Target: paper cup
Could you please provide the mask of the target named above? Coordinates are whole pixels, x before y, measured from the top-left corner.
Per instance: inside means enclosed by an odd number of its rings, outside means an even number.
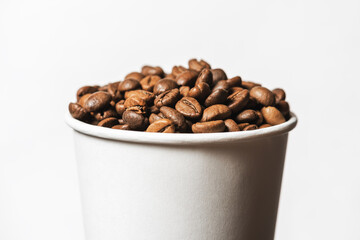
[[[242,132],[196,134],[169,134],[116,130],[94,126],[78,121],[67,115],[66,120],[69,126],[74,129],[76,155],[78,166],[86,236],[86,240],[204,240],[264,240],[273,239],[274,235],[288,133],[296,126],[297,120],[295,114],[285,123],[265,129]]]

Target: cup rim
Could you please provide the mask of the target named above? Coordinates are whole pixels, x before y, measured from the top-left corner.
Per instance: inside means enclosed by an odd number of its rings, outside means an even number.
[[[298,122],[296,115],[292,112],[290,119],[284,123],[266,128],[249,131],[228,132],[214,133],[201,133],[197,134],[191,133],[179,133],[173,134],[146,132],[142,131],[122,130],[101,127],[82,122],[74,118],[67,112],[65,115],[65,123],[76,131],[91,136],[111,140],[126,142],[141,143],[175,145],[192,145],[207,144],[248,141],[262,138],[284,134],[294,129]]]

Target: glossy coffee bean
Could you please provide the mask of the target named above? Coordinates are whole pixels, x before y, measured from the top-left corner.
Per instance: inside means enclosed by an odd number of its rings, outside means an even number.
[[[204,82],[201,82],[192,88],[190,90],[188,94],[189,97],[192,97],[202,102],[211,94],[211,90],[208,84]]]
[[[160,112],[165,116],[165,118],[169,119],[175,124],[176,128],[182,131],[186,128],[186,125],[184,116],[179,112],[171,107],[164,106],[160,108]]]
[[[174,133],[175,131],[175,125],[173,124],[171,120],[167,119],[160,119],[150,124],[146,130],[146,132],[151,132],[168,133]]]
[[[278,104],[276,106],[277,109],[281,112],[284,117],[288,117],[290,114],[290,107],[288,103],[289,102],[283,101],[285,100],[280,100]]]
[[[230,94],[240,91],[244,90],[244,88],[240,87],[234,87],[230,88],[229,92]]]
[[[140,82],[142,89],[148,91],[152,91],[154,86],[161,78],[159,76],[155,75],[149,75],[140,80]]]
[[[285,122],[285,118],[284,117],[278,109],[274,107],[270,106],[268,107],[263,107],[261,110],[262,115],[263,115],[265,122],[271,125],[277,125]]]
[[[70,103],[68,107],[69,111],[73,118],[83,121],[87,120],[87,119],[89,116],[88,112],[86,112],[84,108],[79,104],[75,103]]]
[[[236,121],[239,123],[247,123],[254,124],[258,121],[259,117],[255,110],[252,110],[248,109],[239,113],[236,117]]]
[[[160,117],[158,114],[152,113],[149,118],[149,123],[151,124],[156,121],[163,118],[164,117]]]
[[[124,105],[125,100],[120,100],[117,104],[116,102],[115,109],[116,111],[119,116],[121,117],[123,113],[124,113],[126,109]]]
[[[178,84],[174,81],[170,79],[161,79],[154,85],[153,92],[156,95],[158,95],[162,93],[163,92],[176,88],[178,88]]]
[[[249,100],[249,91],[245,89],[237,92],[235,92],[228,97],[227,100],[227,105],[234,114],[235,114],[244,109],[247,104]]]
[[[182,73],[183,72],[187,71],[189,69],[184,68],[186,67],[180,66],[174,66],[172,69],[172,74],[176,77]]]
[[[238,126],[241,132],[242,131],[243,131],[245,127],[249,126],[251,124],[247,123],[239,123]]]
[[[264,106],[271,106],[275,104],[275,96],[271,91],[266,88],[259,86],[255,86],[257,87],[253,87],[250,91],[250,96],[256,100],[259,103]]]
[[[226,81],[230,87],[230,88],[235,87],[241,87],[242,85],[242,80],[240,76],[236,76],[236,77],[231,78],[227,80]]]
[[[252,124],[247,126],[242,130],[245,131],[254,130],[258,129],[258,126],[254,124]]]
[[[157,75],[161,77],[164,77],[164,72],[162,68],[157,66],[156,67],[150,66],[143,66],[141,72],[142,74],[146,76],[149,75]]]
[[[146,129],[147,125],[147,121],[145,117],[141,114],[135,111],[129,110],[127,110],[123,113],[122,118],[125,122],[125,123],[129,125],[130,129],[135,130],[142,130]]]
[[[101,121],[107,118],[117,117],[118,116],[115,110],[111,109],[107,109],[107,110],[100,112],[98,112],[94,114],[94,118],[99,121]]]
[[[107,92],[112,96],[112,100],[116,102],[122,99],[123,97],[122,95],[118,89],[118,84],[119,86],[120,82],[117,82],[109,84],[107,88]]]
[[[148,108],[150,114],[151,113],[156,113],[156,114],[160,112],[159,108],[153,105],[154,106],[152,106]]]
[[[254,87],[259,86],[261,86],[261,84],[256,83],[249,81],[242,81],[242,87],[247,89],[250,90]]]
[[[270,127],[273,125],[267,124],[264,124],[260,125],[259,129],[268,128],[266,127]]]
[[[207,133],[224,132],[225,130],[225,124],[223,120],[214,120],[216,121],[202,122],[198,122],[192,125],[192,129],[193,133]]]
[[[77,100],[78,102],[80,98],[86,94],[93,93],[97,91],[98,91],[99,87],[95,86],[85,86],[78,89],[76,96],[77,96]]]
[[[104,119],[98,123],[98,126],[103,127],[112,128],[114,126],[119,124],[118,119],[114,117],[112,117]]]
[[[197,119],[201,117],[202,112],[202,108],[200,104],[195,98],[189,97],[183,97],[182,99],[177,102],[175,106],[176,110],[186,117],[186,118],[193,119]]]
[[[112,127],[112,129],[125,130],[131,130],[128,124],[118,124],[120,125],[116,125]]]
[[[202,116],[201,121],[202,122],[217,120],[223,120],[229,118],[231,115],[231,111],[228,106],[220,104],[215,104],[217,105],[213,105],[205,109]]]
[[[142,99],[148,104],[152,103],[155,97],[153,93],[148,91],[142,90],[138,89],[140,90],[134,90],[125,92],[125,99],[127,99],[131,97],[137,97]]]
[[[226,80],[228,79],[226,74],[222,69],[216,68],[218,69],[211,69],[211,70],[213,77],[213,84],[215,84],[219,81],[222,80]]]
[[[87,93],[89,94],[86,94],[81,97],[80,98],[78,102],[78,104],[80,104],[83,108],[84,106],[86,101],[91,95],[91,93]]]
[[[96,112],[101,110],[109,106],[110,102],[112,99],[111,95],[109,93],[100,91],[92,94],[89,97],[84,104],[84,109],[88,112]]]
[[[124,81],[120,82],[120,84],[118,86],[118,90],[121,92],[129,91],[131,90],[140,89],[141,87],[141,85],[139,81],[134,79],[125,79]]]
[[[190,87],[188,86],[181,86],[179,89],[181,96],[185,97],[188,96],[189,90],[190,92]]]
[[[258,114],[258,119],[255,124],[258,126],[259,126],[263,123],[264,119],[262,114],[261,111],[257,110],[256,111],[257,116]]]
[[[223,89],[218,89],[214,91],[213,91],[206,99],[204,103],[205,106],[208,107],[212,105],[225,103],[227,99],[228,95],[228,91]]]
[[[172,74],[167,74],[166,73],[165,78],[170,79],[175,81],[176,80],[176,76]]]
[[[232,119],[228,119],[224,120],[225,127],[226,127],[225,131],[230,132],[240,131],[240,130],[236,122]]]
[[[128,108],[137,106],[140,107],[145,110],[146,106],[146,101],[141,98],[137,96],[133,96],[125,100],[124,105],[125,109],[129,109]]]
[[[176,77],[176,81],[178,85],[183,86],[194,86],[194,85],[196,81],[198,76],[198,72],[192,70],[188,70],[188,71],[183,72]]]
[[[286,94],[284,90],[280,88],[275,88],[277,89],[273,89],[272,91],[275,95],[276,103],[277,105],[281,100],[285,100],[286,98]]]
[[[204,68],[199,74],[195,83],[195,85],[196,85],[202,82],[206,83],[210,86],[212,86],[213,80],[212,72],[208,68]]]
[[[141,73],[137,72],[132,72],[128,74],[127,74],[124,79],[134,79],[139,81],[145,77],[145,75]]]
[[[180,98],[180,93],[179,89],[175,88],[176,89],[169,90],[162,93],[157,96],[154,101],[154,105],[158,108],[160,108],[163,106],[174,106],[176,103]]]
[[[201,70],[205,68],[210,69],[211,67],[208,63],[201,59],[199,62],[197,59],[191,59],[188,61],[189,69],[190,69],[200,72]]]
[[[227,80],[221,80],[217,82],[213,88],[212,91],[216,91],[218,89],[223,89],[228,91],[230,89],[230,85],[227,82]]]

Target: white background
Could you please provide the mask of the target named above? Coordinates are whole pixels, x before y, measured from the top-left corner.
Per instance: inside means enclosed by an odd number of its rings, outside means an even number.
[[[290,135],[276,235],[276,240],[305,240],[332,239],[360,240],[360,145],[358,137],[360,132],[359,118],[360,46],[360,4],[358,0],[333,1],[325,0],[267,1],[263,0],[253,1],[100,1],[96,2],[76,0],[46,1],[36,0],[32,1],[0,0],[0,199],[0,240],[83,240],[81,212],[73,147],[72,132],[63,121],[68,102],[73,99],[76,89],[85,84],[101,84],[122,79],[127,72],[138,70],[144,64],[162,65],[168,71],[173,64],[186,64],[188,59],[194,57],[204,58],[214,66],[224,68],[230,76],[239,75],[246,79],[257,81],[270,88],[282,87],[286,90],[292,109],[299,117],[299,125]]]

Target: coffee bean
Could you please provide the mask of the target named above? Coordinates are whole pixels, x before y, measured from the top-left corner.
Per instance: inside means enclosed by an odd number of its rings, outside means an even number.
[[[98,126],[109,128],[113,128],[112,127],[119,124],[118,119],[114,117],[112,117],[104,119],[98,123]]]
[[[262,113],[261,112],[257,110],[256,113],[258,115],[258,119],[255,124],[258,126],[259,126],[263,123],[264,119]]]
[[[285,100],[286,98],[286,94],[284,90],[280,88],[277,88],[271,91],[275,94],[276,104],[278,104],[281,100]]]
[[[242,130],[245,131],[254,130],[258,129],[257,125],[253,124],[247,126]]]
[[[135,106],[139,107],[145,111],[146,107],[146,101],[141,98],[137,96],[133,96],[125,100],[124,105],[125,109],[127,109],[131,107],[135,107]]]
[[[70,103],[68,107],[69,109],[69,111],[73,118],[83,121],[87,120],[89,116],[88,112],[85,111],[83,107],[79,104],[75,103]]]
[[[278,109],[274,107],[270,106],[268,107],[263,107],[261,110],[261,112],[266,122],[267,123],[271,125],[277,125],[285,122],[285,118],[284,117]]]
[[[174,66],[172,69],[172,73],[175,77],[175,78],[183,72],[187,71],[187,69],[185,67],[181,66]]]
[[[141,87],[141,85],[139,81],[134,79],[125,79],[124,81],[120,82],[120,84],[118,86],[118,90],[121,92],[128,91],[138,89],[142,88]]]
[[[230,85],[227,82],[227,80],[221,80],[217,82],[213,88],[212,91],[217,91],[215,90],[220,89],[229,90],[230,89]]]
[[[213,77],[213,84],[216,84],[218,81],[223,80],[227,80],[227,76],[225,72],[221,69],[217,68],[218,69],[211,69],[211,70]]]
[[[141,73],[144,75],[157,75],[161,77],[164,77],[164,72],[162,68],[157,66],[156,67],[148,66],[143,66],[142,69]]]
[[[231,115],[231,111],[229,107],[225,105],[220,104],[216,104],[209,107],[204,110],[201,120],[203,122],[208,121],[219,120],[223,120],[230,117]]]
[[[290,107],[288,103],[289,102],[283,101],[285,100],[280,100],[278,104],[276,106],[277,109],[281,112],[284,117],[288,117],[290,114]]]
[[[120,125],[116,125],[112,127],[112,129],[125,130],[131,130],[128,124],[118,124]]]
[[[271,125],[269,124],[264,124],[260,125],[259,129],[268,128],[266,127],[271,127]]]
[[[183,97],[182,99],[177,102],[175,107],[178,112],[179,112],[187,118],[192,119],[197,119],[201,117],[202,112],[202,108],[200,104],[195,98],[189,97]]]
[[[111,95],[109,93],[100,91],[92,94],[91,94],[84,104],[84,109],[88,112],[96,112],[101,110],[108,106],[109,106],[110,102],[112,99]]]
[[[252,110],[248,109],[239,113],[236,117],[236,121],[239,123],[247,123],[254,124],[258,121],[259,117],[255,110]]]
[[[99,121],[101,121],[107,118],[117,117],[117,114],[115,110],[111,109],[107,109],[107,110],[100,112],[94,114],[94,118]]]
[[[189,70],[184,72],[183,72],[176,77],[176,81],[178,85],[183,86],[192,86],[194,85],[196,81],[198,76],[198,72],[197,72],[193,70]]]
[[[227,80],[226,81],[230,87],[230,88],[235,87],[241,87],[242,85],[242,80],[240,76],[236,76],[236,77],[231,78]]]
[[[227,132],[231,132],[240,131],[240,130],[236,122],[232,119],[228,119],[224,120],[224,122],[226,129]]]
[[[169,74],[165,75],[165,78],[170,79],[175,81],[176,77],[176,76],[172,74]]]
[[[132,98],[130,97],[135,97],[135,96],[142,99],[148,104],[152,103],[155,97],[153,93],[148,91],[142,90],[133,90],[131,91],[127,91],[125,94],[125,99]]]
[[[200,72],[201,70],[205,68],[209,69],[211,68],[209,64],[203,60],[198,61],[197,59],[191,59],[188,61],[189,69],[190,69]]]
[[[261,86],[261,84],[256,83],[249,81],[242,81],[242,87],[247,89],[250,90],[254,87],[259,86]]]
[[[119,116],[121,117],[123,113],[124,113],[126,109],[124,105],[125,100],[120,100],[117,104],[116,102],[115,109],[116,111]]]
[[[151,124],[156,121],[160,119],[161,119],[163,118],[158,115],[159,114],[152,113],[149,118],[149,123]]]
[[[153,132],[170,133],[174,133],[175,131],[175,126],[172,122],[171,120],[167,119],[160,119],[149,125],[149,126],[146,130],[146,132]]]
[[[204,82],[200,82],[200,83],[196,85],[196,86],[191,89],[190,90],[188,94],[189,97],[192,97],[202,102],[210,95],[211,91],[211,90],[208,84]]]
[[[154,101],[154,105],[159,108],[160,108],[163,106],[174,106],[176,102],[180,99],[180,94],[179,89],[175,88],[176,89],[169,90],[160,94],[156,97]]]
[[[213,80],[212,72],[207,68],[204,68],[199,74],[195,83],[195,85],[197,85],[202,82],[206,83],[210,86],[212,86]]]
[[[264,106],[271,106],[275,104],[275,97],[273,93],[269,90],[266,88],[259,86],[255,86],[257,87],[253,87],[250,91],[250,96],[254,98],[256,101]]]
[[[208,107],[215,104],[221,104],[226,102],[228,95],[228,91],[223,89],[218,89],[214,91],[206,98],[206,99],[204,103],[205,106]]]
[[[97,90],[98,92],[99,87],[95,86],[85,86],[78,89],[76,96],[77,94],[77,101],[79,101],[79,100],[83,95],[96,92]]]
[[[225,131],[225,124],[223,120],[215,120],[217,121],[202,122],[198,122],[192,125],[192,131],[195,133],[210,133],[221,132]]]
[[[119,90],[118,91],[118,86],[120,82],[114,82],[116,83],[109,84],[107,90],[108,93],[112,96],[112,100],[116,102],[122,99],[123,97]]]
[[[129,126],[131,130],[142,130],[146,129],[147,126],[145,117],[141,114],[135,111],[129,110],[127,110],[123,113],[122,118]]]
[[[180,94],[184,97],[188,96],[189,90],[190,92],[190,87],[188,86],[182,86],[178,89],[180,90]]]
[[[154,85],[153,92],[156,96],[157,95],[163,92],[176,88],[178,88],[178,84],[174,81],[170,79],[161,79]]]
[[[128,74],[127,74],[124,79],[126,80],[127,79],[134,79],[139,81],[145,77],[145,75],[141,73],[137,72],[132,72]]]
[[[83,108],[86,101],[91,95],[91,93],[87,93],[89,94],[86,94],[81,97],[80,98],[78,102],[78,104],[80,104]]]
[[[249,100],[249,91],[245,89],[237,92],[235,92],[228,97],[227,100],[227,105],[234,114],[235,114],[244,109]]]
[[[143,90],[150,91],[152,91],[154,86],[161,78],[159,76],[155,75],[151,75],[147,76],[140,80],[140,84],[141,84]]]
[[[230,94],[240,91],[244,90],[244,88],[240,87],[231,87],[229,91],[230,93]]]
[[[241,132],[242,131],[243,131],[245,127],[249,126],[251,124],[247,123],[239,123],[238,126]]]
[[[171,107],[164,106],[160,108],[160,112],[168,119],[169,119],[175,124],[176,128],[182,131],[186,129],[186,125],[184,116],[179,112]]]

